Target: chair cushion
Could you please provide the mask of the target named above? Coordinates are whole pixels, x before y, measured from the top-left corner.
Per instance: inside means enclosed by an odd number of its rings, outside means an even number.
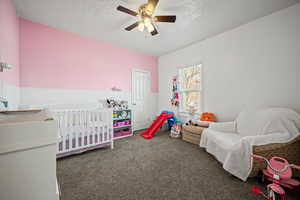
[[[239,143],[242,138],[243,137],[239,134],[235,133],[226,133],[213,130],[209,130],[209,136],[212,141],[213,139],[215,143],[220,145],[221,146],[225,149],[231,149],[235,144]]]
[[[206,129],[201,139],[200,146],[205,147],[207,152],[215,156],[216,159],[222,163],[224,163],[225,160],[227,156],[232,150],[235,145],[239,143],[242,138],[239,134],[235,133],[228,133],[221,132],[211,129]]]

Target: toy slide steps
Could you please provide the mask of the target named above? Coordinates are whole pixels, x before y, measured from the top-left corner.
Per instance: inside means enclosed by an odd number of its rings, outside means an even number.
[[[163,124],[167,119],[174,116],[174,113],[168,112],[162,112],[152,124],[146,131],[140,134],[140,136],[144,137],[146,139],[152,139],[155,134],[157,131]]]

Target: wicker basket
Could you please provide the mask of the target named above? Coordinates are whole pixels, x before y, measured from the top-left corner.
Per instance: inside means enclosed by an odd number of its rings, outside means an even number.
[[[253,149],[253,153],[259,155],[263,156],[269,159],[274,156],[282,157],[286,159],[290,163],[298,165],[300,165],[300,136],[288,143],[278,144],[271,144],[259,146],[254,146]],[[252,177],[257,176],[258,172],[263,169],[266,168],[266,164],[254,158],[252,171],[249,177]],[[293,175],[297,177],[300,177],[300,175],[299,170],[295,170]]]
[[[182,140],[183,140],[190,143],[198,145],[200,144],[201,135],[203,131],[205,128],[197,126],[193,126],[189,125],[190,126],[183,126],[182,131]]]

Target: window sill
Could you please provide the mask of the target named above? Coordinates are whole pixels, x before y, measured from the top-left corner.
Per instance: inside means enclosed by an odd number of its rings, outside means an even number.
[[[188,112],[184,111],[179,111],[179,113],[178,111],[179,115],[186,116],[190,116],[192,115]],[[194,113],[193,116],[198,115],[199,115],[203,112],[196,112],[198,113]]]

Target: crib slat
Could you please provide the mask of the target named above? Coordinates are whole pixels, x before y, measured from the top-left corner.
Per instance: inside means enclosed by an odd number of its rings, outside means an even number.
[[[93,144],[97,144],[96,139],[98,124],[98,115],[97,114],[99,113],[95,112],[94,111],[94,115],[95,119],[94,117],[95,122],[94,120],[94,125],[93,138],[92,136],[93,140]]]
[[[75,136],[74,141],[74,149],[78,149],[78,141],[80,126],[80,111],[76,111],[74,118],[75,117],[75,123],[74,138]]]
[[[88,147],[90,144],[90,133],[92,129],[91,130],[92,122],[92,114],[89,110],[88,112],[88,116],[87,127],[86,138],[87,136],[87,142],[86,146]]]
[[[97,125],[98,123],[97,130],[97,143],[100,144],[101,143],[100,139],[101,135],[101,112],[98,112],[98,121]]]
[[[95,144],[94,143],[94,137],[95,133],[96,129],[95,131],[96,125],[95,127],[96,118],[94,110],[92,113],[93,118],[92,125],[91,138],[90,136],[91,140],[91,145]]]
[[[93,122],[94,126],[92,134],[93,143],[94,145],[97,144],[96,141],[97,127],[97,119],[98,121],[97,116],[97,112],[94,112],[94,124]]]
[[[71,152],[72,148],[72,142],[73,136],[72,138],[74,130],[73,116],[73,112],[71,112],[69,113],[69,117],[68,132],[68,144],[69,144],[68,148]]]
[[[89,145],[90,147],[93,143],[93,139],[94,127],[94,122],[95,118],[94,120],[95,115],[94,117],[94,112],[91,111],[91,127],[89,135],[89,141],[90,141]]]
[[[108,113],[110,112],[106,111],[105,118],[105,123],[107,127],[107,134],[106,141],[107,143],[110,139],[109,126],[109,118]]]
[[[96,140],[98,128],[98,112],[94,112],[95,119],[94,123],[94,127],[93,138],[94,141],[93,141],[95,145],[97,144],[97,140]]]
[[[102,141],[104,144],[106,141],[106,113],[103,117],[103,123],[104,121],[102,136],[103,140]]]
[[[82,137],[84,130],[84,111],[80,111],[80,115],[79,120],[80,125],[78,138],[78,142],[77,144],[78,148],[80,148],[82,144]]]
[[[103,142],[103,123],[102,123],[100,127],[100,131],[99,129],[100,135],[100,140],[102,144]],[[101,121],[103,122],[104,120],[103,119],[104,115],[103,117],[103,111],[101,114]]]
[[[66,112],[62,112],[62,118],[63,116],[62,123],[62,151],[63,153],[66,149],[66,132],[67,126],[66,128],[67,124],[67,117]]]
[[[58,133],[59,141],[57,143],[57,151],[58,153],[61,149],[61,145],[63,140],[62,137],[63,137],[62,133],[63,135],[62,130],[62,125],[63,127],[62,122],[62,117],[61,113],[55,113],[54,116],[55,117],[58,119],[59,127]]]
[[[95,113],[95,130],[93,138],[94,136],[94,144],[97,145],[98,143],[98,134],[99,120],[99,115],[98,114],[100,113],[96,112]]]
[[[89,126],[88,128],[88,125],[89,115],[88,111],[85,111],[85,122],[83,123],[85,123],[84,127],[83,142],[83,146],[85,146],[85,141]]]
[[[108,118],[107,124],[108,122],[109,126],[109,140],[112,141],[111,148],[113,148],[113,121]],[[110,111],[106,111],[108,112],[107,116],[112,115],[112,112]]]
[[[65,127],[64,121],[65,117],[64,116],[64,112],[60,112],[59,114],[61,122],[60,120],[60,129],[61,143],[61,147],[60,151],[64,151],[64,145],[65,147],[64,142],[65,138],[64,125]]]

